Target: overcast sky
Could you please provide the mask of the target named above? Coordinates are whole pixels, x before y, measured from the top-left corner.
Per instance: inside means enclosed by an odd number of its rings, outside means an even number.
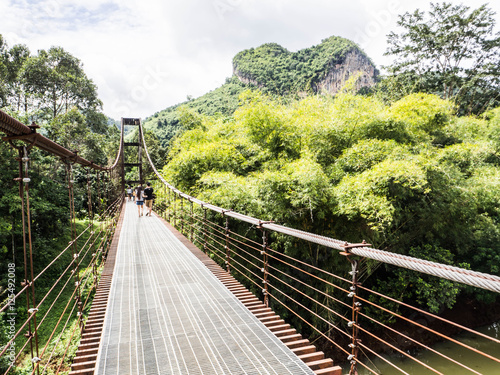
[[[383,0],[148,0],[0,0],[0,13],[2,17],[0,32],[6,39],[9,46],[20,43],[27,45],[33,53],[40,49],[48,49],[52,46],[60,46],[82,61],[86,73],[97,85],[105,114],[116,119],[123,117],[147,117],[165,108],[186,100],[187,96],[197,97],[222,85],[227,77],[232,76],[232,58],[237,52],[269,42],[275,42],[292,51],[313,46],[330,36],[341,36],[357,42],[379,67],[390,62],[383,54],[386,49],[386,35],[396,28],[397,15],[417,9],[429,9],[428,1]],[[490,7],[500,14],[500,0],[490,1]],[[475,8],[487,1],[467,0],[466,4]],[[450,0],[458,5],[463,1]]]

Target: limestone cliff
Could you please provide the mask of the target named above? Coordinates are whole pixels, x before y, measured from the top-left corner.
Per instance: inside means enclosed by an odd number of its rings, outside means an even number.
[[[360,76],[356,83],[356,89],[358,90],[365,87],[370,87],[374,86],[378,72],[372,62],[363,54],[358,49],[354,49],[346,55],[344,61],[339,63],[333,63],[328,67],[326,76],[312,87],[315,93],[334,94],[338,92],[344,85],[349,78],[354,75],[360,74]]]

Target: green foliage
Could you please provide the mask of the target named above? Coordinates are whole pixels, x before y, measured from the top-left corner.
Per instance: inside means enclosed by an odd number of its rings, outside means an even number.
[[[347,90],[333,98],[316,96],[286,103],[251,91],[241,96],[241,105],[231,120],[202,116],[197,126],[179,135],[171,145],[168,164],[164,168],[165,176],[175,185],[196,195],[202,200],[265,220],[273,220],[288,226],[354,242],[365,239],[377,248],[457,265],[469,266],[475,270],[498,274],[498,231],[500,203],[496,186],[498,167],[497,149],[498,111],[492,111],[483,119],[454,116],[452,103],[430,94],[412,94],[388,106],[374,98],[358,96]],[[461,289],[453,284],[404,271],[370,266],[364,272],[365,285],[381,289],[393,296],[399,297],[399,291],[411,289],[407,299],[433,311],[452,306]],[[335,272],[343,272],[347,266],[330,253],[298,244],[289,239],[277,236],[273,239],[275,247]],[[443,298],[438,298],[444,288]]]
[[[409,200],[423,200],[429,191],[428,183],[424,169],[416,162],[409,160],[384,160],[364,172],[351,176],[345,176],[335,188],[335,195],[338,203],[337,213],[351,220],[356,220],[360,217],[373,230],[380,232],[393,225],[395,219],[399,216],[397,211],[405,211]]]
[[[416,93],[407,96],[392,104],[389,113],[394,120],[399,121],[404,121],[410,129],[409,130],[417,134],[421,132],[428,134],[432,134],[441,129],[449,122],[453,109],[453,105],[448,101],[443,100],[434,95],[420,93]]]
[[[233,145],[220,142],[215,142],[202,145],[191,150],[185,151],[178,155],[169,165],[169,176],[172,181],[182,181],[181,186],[186,189],[191,189],[203,174],[211,170],[227,171],[238,170],[243,161],[241,155]]]
[[[64,147],[70,150],[77,150],[82,157],[100,164],[107,164],[107,156],[102,147],[106,142],[106,135],[93,132],[88,126],[85,116],[74,106],[68,111],[55,117],[46,127],[48,138],[60,144]]]
[[[67,112],[74,107],[86,116],[87,126],[94,131],[101,134],[106,133],[106,119],[100,112],[102,104],[97,97],[97,87],[86,75],[80,61],[60,47],[52,47],[48,51],[40,50],[33,56],[25,45],[16,45],[9,49],[1,39],[0,44],[0,75],[2,83],[0,87],[0,107],[34,119],[41,125],[49,122],[58,116]]]
[[[275,157],[294,158],[298,157],[299,145],[300,138],[289,124],[289,119],[285,111],[281,111],[280,106],[273,102],[266,102],[258,98],[250,104],[242,108],[235,113],[235,118],[247,130],[250,141],[261,146],[265,150],[269,151],[271,155]]]
[[[389,97],[397,98],[412,92],[424,92],[436,94],[446,99],[452,99],[457,105],[460,114],[477,114],[500,104],[500,58],[500,33],[494,31],[496,22],[493,11],[485,5],[473,10],[469,6],[444,3],[431,3],[431,10],[426,14],[418,9],[411,13],[406,13],[400,16],[398,25],[404,30],[400,33],[391,32],[388,36],[389,47],[386,54],[393,55],[398,59],[389,67],[391,74],[388,81],[383,85],[382,92]]]
[[[191,130],[197,128],[202,127],[202,116],[198,113],[185,105],[184,105],[177,108],[177,113],[179,118],[179,122],[183,129],[187,130]]]
[[[85,75],[80,61],[61,48],[55,47],[32,56],[26,46],[18,45],[8,49],[0,35],[0,108],[24,122],[36,120],[42,128],[38,132],[67,148],[78,152],[81,156],[102,165],[108,164],[108,155],[114,158],[117,152],[119,135],[114,125],[108,128],[107,119],[100,111],[101,102],[97,99],[97,88]],[[47,266],[71,240],[68,184],[64,164],[60,159],[50,156],[35,147],[29,152],[29,190],[30,222],[35,276]],[[0,293],[3,301],[6,297],[7,267],[9,263],[16,263],[16,281],[24,280],[24,267],[22,214],[22,204],[19,195],[19,183],[13,179],[19,176],[17,157],[18,153],[5,142],[0,142],[0,157],[2,161],[0,173]],[[90,185],[92,197],[92,213],[98,212],[106,203],[105,196],[107,192],[102,180],[98,184],[95,173],[74,166],[75,209],[77,217],[88,217],[88,197],[87,172],[93,181]],[[69,250],[41,277],[36,281],[37,293],[45,294],[73,258]],[[44,344],[71,294],[67,291],[61,291],[66,300],[55,303],[50,317],[46,319],[38,332],[40,343]],[[19,303],[16,307],[18,329],[27,315],[26,306]],[[59,291],[57,286],[41,307],[40,314],[44,313]],[[3,338],[3,326],[3,320],[0,324],[0,337]],[[88,257],[82,260],[82,265],[88,264]],[[17,282],[15,287],[18,293],[21,284]],[[16,146],[21,146],[22,142],[14,142]],[[26,367],[17,373],[28,371]],[[22,334],[18,341],[24,340]]]
[[[332,178],[338,182],[346,174],[359,173],[368,169],[390,157],[393,158],[403,158],[409,155],[409,151],[404,146],[400,145],[392,139],[387,141],[375,139],[368,139],[360,141],[351,147],[345,150],[341,156],[337,158],[333,166]]]

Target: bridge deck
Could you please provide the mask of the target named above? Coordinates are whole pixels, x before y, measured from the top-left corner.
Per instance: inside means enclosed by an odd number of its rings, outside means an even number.
[[[136,206],[131,201],[127,205],[119,242],[115,268],[97,362],[96,374],[177,374],[181,375],[192,374],[315,374],[303,362],[262,324],[166,227],[158,217],[138,217]]]

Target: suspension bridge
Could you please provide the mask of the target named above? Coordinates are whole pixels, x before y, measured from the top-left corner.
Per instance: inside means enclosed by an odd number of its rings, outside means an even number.
[[[350,243],[287,227],[204,202],[177,189],[162,177],[149,156],[139,118],[122,118],[120,146],[114,163],[109,166],[100,166],[50,140],[38,131],[36,125],[27,126],[0,111],[0,129],[5,135],[2,139],[18,150],[19,172],[17,178],[22,205],[24,276],[0,308],[7,318],[23,302],[27,317],[16,321],[9,332],[7,342],[0,343],[1,372],[14,374],[29,359],[27,374],[308,374],[381,374],[375,362],[384,364],[395,374],[412,374],[411,370],[384,354],[390,352],[431,374],[487,374],[483,364],[500,371],[500,340],[472,329],[465,322],[455,322],[364,287],[358,280],[360,265],[367,259],[449,280],[496,293],[500,293],[500,277],[374,249],[368,243]],[[30,187],[30,151],[34,146],[61,159],[66,167],[72,240],[42,271],[35,273],[36,253],[31,238]],[[157,177],[154,216],[140,216],[134,203],[125,199],[124,190],[127,183],[142,183],[142,153]],[[296,245],[314,247],[345,260],[345,269],[336,274],[322,267],[288,255],[273,240],[273,235],[283,236]],[[74,172],[77,167],[87,171],[88,227],[79,233],[76,227]],[[441,340],[471,354],[466,361],[462,355],[454,357],[427,344]],[[56,268],[58,276],[50,288],[38,292],[36,283]],[[124,142],[124,126],[137,126],[139,142]],[[460,332],[488,342],[480,347],[450,334]],[[135,167],[139,170],[139,181],[125,181],[126,168]],[[138,159],[133,162],[125,160],[125,148],[137,148]],[[437,367],[420,358],[423,351],[441,359]],[[91,183],[97,183],[104,197],[92,197]],[[63,299],[67,302],[62,312],[53,310],[55,302]],[[42,343],[38,333],[42,328],[51,333],[49,339]],[[108,203],[94,213],[96,201]]]

